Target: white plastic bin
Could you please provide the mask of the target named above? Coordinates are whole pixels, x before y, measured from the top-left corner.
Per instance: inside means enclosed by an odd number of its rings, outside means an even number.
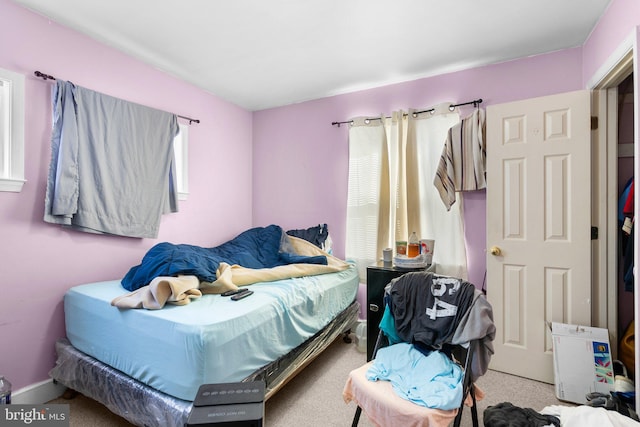
[[[367,350],[367,327],[366,320],[359,320],[356,329],[356,346],[357,350],[365,354]]]

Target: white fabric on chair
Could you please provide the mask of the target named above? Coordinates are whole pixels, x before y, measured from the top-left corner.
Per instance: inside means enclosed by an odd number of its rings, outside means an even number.
[[[402,426],[407,427],[447,427],[452,423],[458,413],[459,409],[449,410],[432,409],[417,405],[396,395],[393,390],[390,381],[369,381],[366,376],[367,371],[371,366],[373,362],[369,362],[350,372],[343,390],[343,398],[346,404],[353,401],[357,404],[374,424],[383,427],[387,426],[392,427]],[[476,401],[482,400],[486,393],[475,384],[474,389]],[[470,407],[473,403],[471,395],[467,395],[465,399],[465,405]],[[384,406],[378,403],[384,401]]]
[[[428,427],[447,427],[456,417],[459,409],[447,410],[432,409],[417,405],[396,395],[392,389],[391,383],[387,381],[369,381],[366,377],[366,373],[372,363],[372,361],[350,372],[343,391],[343,398],[347,404],[353,400],[360,406],[373,423],[379,426]],[[385,405],[379,405],[382,401]]]

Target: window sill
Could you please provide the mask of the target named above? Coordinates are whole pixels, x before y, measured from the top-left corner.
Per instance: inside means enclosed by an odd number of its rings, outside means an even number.
[[[22,179],[0,178],[0,191],[9,192],[21,192],[23,185],[27,180]]]

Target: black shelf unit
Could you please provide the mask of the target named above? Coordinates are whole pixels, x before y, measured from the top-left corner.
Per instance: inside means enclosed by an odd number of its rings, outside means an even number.
[[[383,303],[384,289],[389,282],[395,278],[399,277],[408,272],[415,271],[434,271],[433,265],[423,268],[408,269],[396,267],[391,263],[380,262],[367,267],[367,362],[372,359],[373,352],[378,334],[378,326],[382,317],[384,308]]]

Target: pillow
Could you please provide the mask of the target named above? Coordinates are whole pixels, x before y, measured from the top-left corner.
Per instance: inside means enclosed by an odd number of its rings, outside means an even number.
[[[326,252],[330,252],[325,249],[327,240],[330,242],[328,229],[327,224],[323,224],[303,229],[296,229],[288,230],[286,234],[303,239],[310,242]]]

